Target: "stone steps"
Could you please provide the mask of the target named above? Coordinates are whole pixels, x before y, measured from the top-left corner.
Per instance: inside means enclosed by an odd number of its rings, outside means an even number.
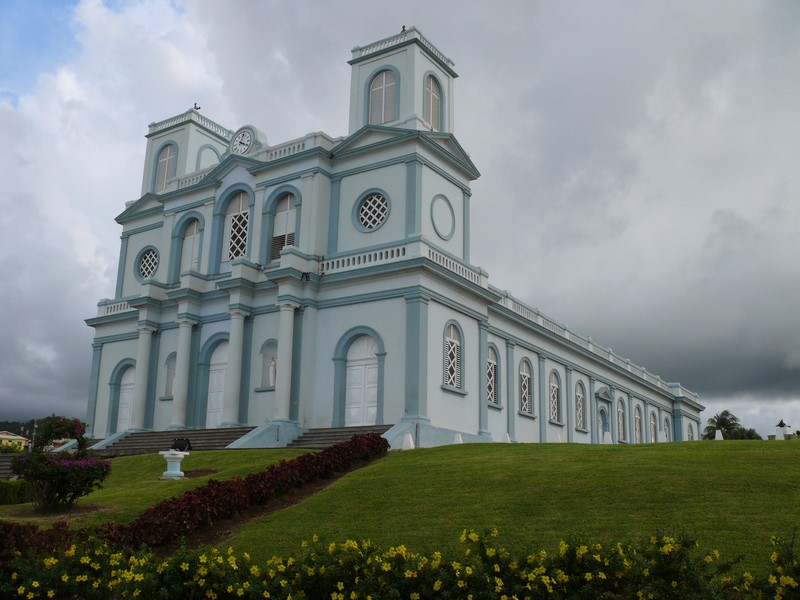
[[[288,445],[291,448],[316,449],[323,449],[331,446],[335,444],[349,440],[354,434],[364,434],[373,433],[384,434],[392,425],[374,425],[372,426],[329,428],[311,429],[307,431]]]
[[[254,426],[230,428],[136,432],[132,433],[118,440],[105,448],[96,450],[95,453],[100,456],[117,456],[159,452],[170,449],[174,439],[179,438],[189,439],[192,451],[213,450],[224,449],[231,443],[253,430]]]
[[[13,474],[11,468],[11,463],[13,458],[16,454],[7,453],[9,454],[3,453],[0,456],[0,479],[9,479],[13,477]]]

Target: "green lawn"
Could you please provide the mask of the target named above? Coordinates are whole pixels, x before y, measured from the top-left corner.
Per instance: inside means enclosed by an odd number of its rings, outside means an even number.
[[[790,536],[800,521],[800,443],[737,441],[627,446],[595,446],[559,444],[473,444],[396,453],[340,480],[301,504],[241,528],[232,538],[219,542],[247,550],[259,559],[296,550],[303,539],[317,533],[326,539],[366,538],[383,545],[403,544],[414,550],[455,549],[462,529],[496,527],[508,547],[550,549],[571,533],[584,534],[593,541],[631,541],[658,531],[694,533],[704,548],[720,550],[724,557],[745,556],[744,566],[761,571],[770,553],[770,535]]]
[[[80,508],[89,505],[102,507],[101,511],[83,512],[79,510],[73,515],[66,515],[73,526],[95,525],[109,521],[126,523],[154,504],[206,483],[210,479],[227,479],[266,469],[270,465],[284,459],[289,460],[307,451],[301,450],[246,450],[195,451],[183,459],[181,467],[183,471],[210,469],[216,471],[207,475],[179,480],[161,480],[160,475],[166,470],[166,462],[159,454],[151,454],[113,458],[111,471],[102,488],[83,498],[76,504]],[[35,515],[29,505],[22,506],[0,506],[0,519],[12,519],[18,521],[33,522],[46,526],[52,518]]]
[[[385,546],[403,544],[413,550],[456,549],[462,529],[498,527],[504,545],[516,548],[552,549],[569,534],[581,534],[593,541],[632,541],[655,532],[689,532],[696,535],[705,549],[717,548],[726,557],[745,555],[744,567],[763,572],[770,554],[770,535],[790,536],[800,521],[800,442],[728,441],[630,446],[593,446],[573,444],[469,444],[394,453],[341,479],[297,505],[241,527],[215,544],[247,550],[257,560],[297,551],[302,540],[316,533],[326,539],[366,538]],[[206,482],[209,477],[222,479],[262,469],[281,458],[291,458],[300,452],[277,450],[194,452],[184,461],[183,470],[211,468],[220,470],[215,475],[175,482],[157,480],[165,465],[162,457],[151,455],[116,459],[105,487],[82,500],[79,505],[101,505],[107,510],[78,517],[75,524],[90,524],[110,520],[124,523],[158,501]],[[0,507],[0,518],[31,519],[30,509],[20,518],[20,507]]]

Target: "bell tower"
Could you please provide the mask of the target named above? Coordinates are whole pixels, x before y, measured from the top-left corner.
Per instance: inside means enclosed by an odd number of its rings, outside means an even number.
[[[377,125],[417,130],[453,133],[453,103],[454,81],[457,75],[453,69],[454,63],[441,52],[414,27],[406,29],[404,25],[401,32],[363,47],[357,46],[352,50],[351,69],[351,90],[349,135],[368,125]]]

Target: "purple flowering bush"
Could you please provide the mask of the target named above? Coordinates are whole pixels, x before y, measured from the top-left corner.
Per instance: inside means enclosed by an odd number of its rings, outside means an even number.
[[[77,499],[100,487],[110,471],[110,463],[96,458],[85,449],[84,426],[79,420],[52,416],[37,422],[38,436],[32,452],[15,456],[12,463],[12,471],[30,483],[32,488],[34,509],[39,512],[51,512],[65,509],[73,505]],[[78,450],[74,453],[48,453],[47,449],[53,440],[70,438],[78,440]]]

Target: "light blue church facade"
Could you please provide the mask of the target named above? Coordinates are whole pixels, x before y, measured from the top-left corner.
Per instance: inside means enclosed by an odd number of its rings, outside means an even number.
[[[376,424],[392,425],[385,435],[395,448],[410,434],[417,446],[484,441],[610,443],[643,443],[699,439],[701,409],[696,395],[677,383],[669,383],[570,330],[489,283],[487,271],[473,265],[470,253],[470,182],[480,174],[453,134],[454,64],[414,28],[353,51],[349,134],[335,139],[319,131],[275,146],[252,124],[229,130],[193,110],[149,126],[141,196],[116,217],[123,230],[115,296],[98,302],[98,314],[86,322],[95,329],[87,420],[91,436],[102,439],[129,430],[175,430],[253,425],[246,446],[283,446],[308,429]]]

